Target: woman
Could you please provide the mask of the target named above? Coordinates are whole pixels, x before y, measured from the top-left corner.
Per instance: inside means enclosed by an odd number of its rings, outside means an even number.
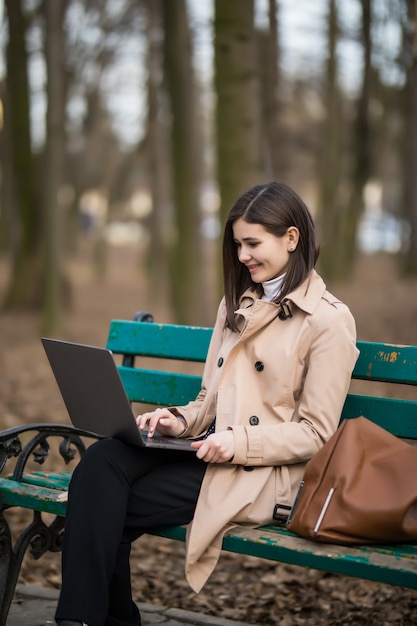
[[[272,523],[276,504],[286,510],[292,505],[307,462],[336,430],[357,355],[355,325],[349,309],[329,292],[314,268],[319,254],[315,229],[308,209],[295,192],[286,185],[275,182],[254,187],[240,197],[231,210],[225,226],[223,248],[225,296],[220,305],[204,371],[201,391],[196,400],[183,407],[160,408],[137,417],[137,427],[164,435],[199,438],[192,444],[197,453],[140,449],[109,438],[92,445],[76,469],[70,487],[63,555],[62,587],[56,615],[57,623],[66,626],[85,623],[91,626],[137,626],[142,622],[131,596],[129,560],[131,542],[154,526],[189,523],[186,556],[186,576],[192,588],[198,593],[217,564],[224,532],[237,525],[256,526]]]

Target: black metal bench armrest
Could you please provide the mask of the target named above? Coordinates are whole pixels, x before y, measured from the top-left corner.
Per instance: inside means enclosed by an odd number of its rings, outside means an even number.
[[[62,439],[59,445],[59,453],[67,465],[73,459],[78,451],[81,458],[86,450],[86,446],[82,438],[103,439],[101,435],[84,430],[61,424],[33,423],[11,428],[0,432],[0,473],[2,472],[8,459],[17,457],[16,463],[12,478],[17,481],[21,480],[25,466],[31,455],[36,463],[43,464],[49,454],[50,446],[48,439],[52,437],[58,437]],[[33,432],[28,440],[23,443],[21,436]]]

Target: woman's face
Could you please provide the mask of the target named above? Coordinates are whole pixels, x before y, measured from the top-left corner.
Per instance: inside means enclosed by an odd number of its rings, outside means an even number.
[[[261,225],[246,222],[243,218],[238,218],[233,225],[233,235],[237,248],[238,260],[247,267],[252,279],[256,283],[262,283],[282,275],[286,271],[290,255],[290,249],[295,248],[298,242],[298,230],[294,227],[289,228],[284,236],[278,237],[269,232]]]

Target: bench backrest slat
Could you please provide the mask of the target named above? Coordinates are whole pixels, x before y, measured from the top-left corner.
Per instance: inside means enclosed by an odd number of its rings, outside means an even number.
[[[192,375],[151,370],[143,370],[120,366],[118,368],[127,394],[130,400],[134,402],[167,406],[183,405],[196,397],[201,387],[201,376]]]
[[[360,353],[353,374],[353,378],[358,379],[400,383],[417,385],[417,346],[403,346],[388,344],[358,341],[357,343]]]
[[[119,370],[130,401],[156,405],[182,405],[195,398],[200,389],[202,376],[150,369],[137,360],[135,366],[133,357],[148,357],[196,362],[204,362],[212,333],[210,328],[118,320],[112,320],[107,345],[114,353],[127,356]],[[352,378],[360,380],[397,383],[417,386],[417,346],[401,346],[389,344],[358,341],[360,353]],[[350,393],[346,400],[342,415],[342,419],[363,415],[400,437],[417,439],[417,401],[367,396]]]
[[[185,326],[116,320],[112,320],[107,343],[107,347],[115,353],[192,361],[204,362],[212,333],[212,328]],[[358,379],[393,382],[417,385],[417,346],[402,346],[389,344],[357,341],[360,352],[352,377]]]
[[[183,326],[168,324],[161,325],[153,323],[112,320],[110,327],[107,348],[118,354],[136,355],[201,362],[205,361],[212,332],[211,328]]]
[[[417,439],[417,403],[412,401],[397,399],[358,395],[359,394],[348,394],[342,413],[342,419],[358,417],[362,415],[399,437],[404,438]]]

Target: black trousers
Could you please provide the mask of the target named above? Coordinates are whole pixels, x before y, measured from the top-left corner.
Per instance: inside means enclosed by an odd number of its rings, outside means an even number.
[[[129,561],[131,542],[150,529],[158,526],[186,524],[192,520],[206,465],[191,452],[138,448],[113,439],[107,439],[96,443],[89,448],[74,472],[71,480],[62,559],[62,586],[55,619],[68,619],[84,621],[90,626],[139,626],[141,622],[138,610],[132,599]]]

